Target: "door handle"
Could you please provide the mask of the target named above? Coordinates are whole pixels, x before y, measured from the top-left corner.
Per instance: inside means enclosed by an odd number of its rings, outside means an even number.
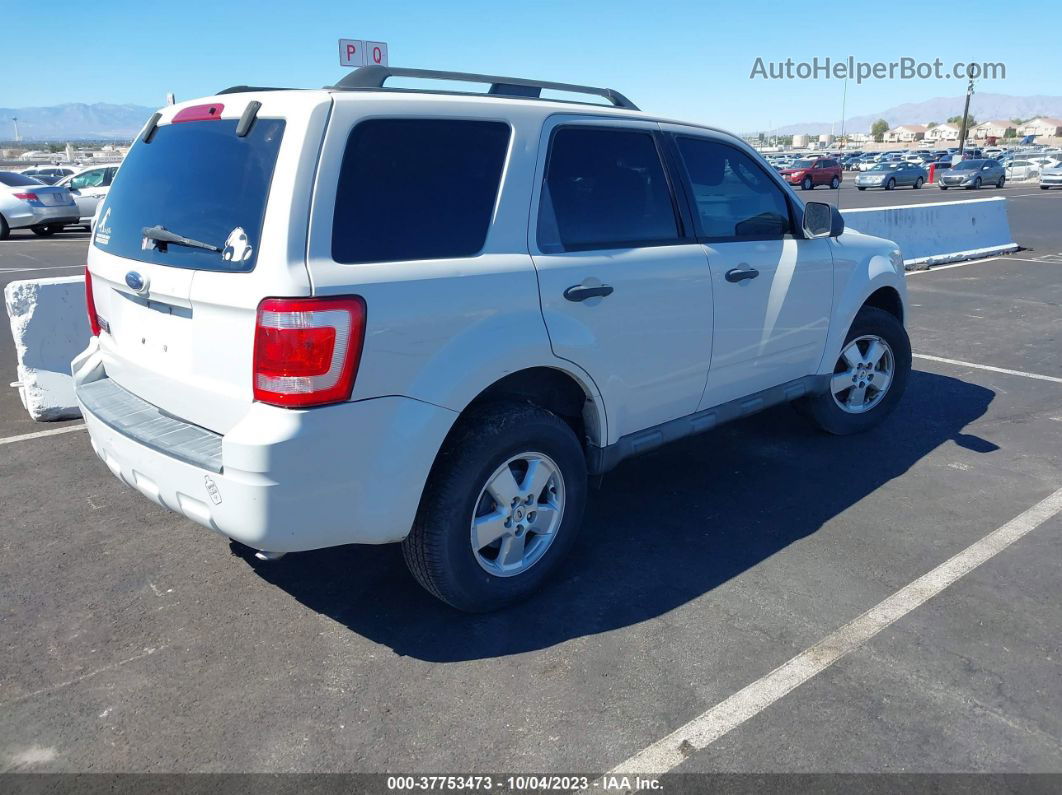
[[[575,302],[580,302],[593,297],[605,297],[612,294],[614,290],[612,286],[605,284],[594,286],[586,286],[580,284],[571,286],[565,290],[563,294],[566,299]]]
[[[742,281],[756,278],[759,274],[759,270],[746,266],[732,269],[726,272],[725,277],[728,282],[737,283]]]

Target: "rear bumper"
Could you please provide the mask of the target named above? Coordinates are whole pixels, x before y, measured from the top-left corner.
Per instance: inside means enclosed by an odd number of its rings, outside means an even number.
[[[125,427],[91,401],[81,401],[86,386],[106,378],[96,339],[73,363],[73,372],[93,448],[115,476],[162,506],[251,547],[274,552],[300,551],[350,543],[384,543],[402,540],[409,532],[432,463],[457,414],[449,410],[404,397],[387,397],[304,410],[288,410],[254,402],[240,422],[224,436],[214,435],[220,444],[220,460],[210,457],[210,439],[200,440],[201,459],[175,447],[176,456],[165,451],[167,435],[178,446],[190,437],[175,428],[151,440]]]
[[[45,224],[77,224],[79,220],[79,213],[75,204],[37,207],[24,203],[24,205],[5,215],[11,228],[22,228]]]

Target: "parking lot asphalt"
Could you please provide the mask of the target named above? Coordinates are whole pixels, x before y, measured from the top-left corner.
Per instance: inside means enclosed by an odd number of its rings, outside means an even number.
[[[1018,255],[914,274],[909,279],[915,371],[901,406],[883,426],[863,436],[838,438],[815,433],[791,408],[782,407],[627,462],[594,489],[575,553],[552,585],[522,606],[487,616],[458,615],[423,593],[406,572],[397,547],[342,547],[260,563],[199,526],[158,508],[111,477],[79,431],[0,446],[0,672],[0,770],[107,771],[603,772],[625,761],[773,671],[1062,488],[1062,256],[1059,193],[1015,186],[956,198],[1008,195]],[[691,742],[678,771],[779,772],[1062,772],[1062,571],[1057,563],[1062,517],[1054,512],[1012,544],[788,693],[776,694],[712,743]],[[17,235],[0,245],[0,280],[78,272],[86,241],[77,233],[43,241]],[[936,190],[861,193],[846,187],[811,196],[892,205],[917,197],[953,198]],[[0,437],[37,431],[10,389],[0,396]],[[0,367],[13,372],[13,350],[5,327]],[[12,271],[35,263],[55,272]]]

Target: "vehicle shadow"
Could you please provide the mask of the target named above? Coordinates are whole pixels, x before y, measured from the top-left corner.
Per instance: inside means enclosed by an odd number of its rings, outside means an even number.
[[[292,594],[298,601],[397,653],[428,661],[449,662],[502,656],[544,648],[572,638],[608,631],[654,618],[700,596],[802,538],[912,466],[948,440],[983,454],[999,449],[990,442],[963,433],[964,427],[984,414],[995,392],[949,377],[915,371],[899,408],[882,426],[864,435],[837,438],[816,431],[786,405],[624,463],[591,492],[584,525],[571,557],[551,583],[525,603],[488,615],[464,615],[435,600],[418,586],[404,568],[399,547],[348,546],[290,555],[278,562],[260,563],[245,548],[233,547],[263,579]]]

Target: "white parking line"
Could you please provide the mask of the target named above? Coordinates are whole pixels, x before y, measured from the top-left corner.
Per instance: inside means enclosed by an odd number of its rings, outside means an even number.
[[[1003,374],[1019,376],[1040,380],[1058,383],[1062,383],[1062,377],[1057,377],[997,367],[923,354],[913,353],[912,357],[935,362],[984,370]]]
[[[7,437],[0,438],[0,445],[4,445],[44,437],[62,434],[82,430],[86,428],[86,424],[80,424],[76,425],[66,426],[60,428]]]
[[[4,267],[0,267],[0,274],[31,271],[47,271],[61,269],[74,269],[83,270],[85,265],[69,265],[67,266],[52,266],[30,267],[16,268]]]
[[[660,775],[679,765],[693,752],[704,748],[739,726],[839,660],[997,554],[1062,511],[1062,488],[892,595],[838,630],[665,737],[632,756],[612,770],[611,774],[639,774]]]

